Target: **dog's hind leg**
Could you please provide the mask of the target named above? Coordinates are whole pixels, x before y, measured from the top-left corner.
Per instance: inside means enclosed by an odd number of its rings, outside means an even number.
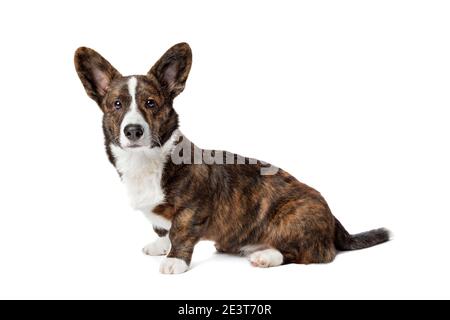
[[[256,251],[248,255],[248,258],[252,265],[256,267],[261,267],[263,268],[279,266],[279,265],[283,264],[283,256],[281,252],[276,249],[270,248],[268,249],[267,249]]]

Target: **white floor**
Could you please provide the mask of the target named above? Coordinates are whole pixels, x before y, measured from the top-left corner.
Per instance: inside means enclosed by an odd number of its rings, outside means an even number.
[[[30,224],[22,228],[33,233],[34,238],[22,242],[17,238],[9,243],[2,243],[0,274],[0,298],[84,298],[169,299],[251,299],[378,298],[448,298],[450,282],[448,276],[449,264],[446,252],[432,249],[427,252],[400,238],[386,244],[366,250],[342,254],[330,265],[289,265],[267,269],[259,269],[251,266],[245,258],[216,254],[211,242],[202,242],[196,248],[191,270],[181,275],[160,275],[158,269],[162,257],[149,257],[141,253],[141,247],[153,237],[143,218],[110,212],[111,219],[103,221],[93,212],[72,216],[75,228],[71,228],[66,221],[67,230],[57,229],[63,218],[54,222],[55,230],[47,229],[43,235]],[[66,213],[62,210],[61,217]]]

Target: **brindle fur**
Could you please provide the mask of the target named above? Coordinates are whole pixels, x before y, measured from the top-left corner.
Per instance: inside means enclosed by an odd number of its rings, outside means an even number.
[[[310,263],[331,262],[336,254],[334,243],[334,218],[320,193],[300,182],[281,169],[274,175],[260,175],[262,163],[252,164],[246,158],[246,164],[184,164],[178,165],[168,160],[161,183],[166,194],[166,202],[171,205],[164,205],[164,209],[158,207],[156,212],[172,220],[173,225],[170,231],[170,238],[174,246],[178,243],[183,244],[184,249],[182,256],[186,261],[190,261],[193,246],[201,239],[214,240],[220,252],[239,253],[242,247],[248,245],[260,245],[276,248],[283,254],[285,262]],[[174,250],[169,253],[169,257],[180,257],[179,251]]]
[[[255,163],[245,157],[245,164],[174,164],[169,155],[163,171],[161,185],[165,194],[165,203],[154,207],[153,212],[170,220],[173,224],[170,230],[154,229],[159,236],[165,236],[168,231],[172,246],[168,256],[183,259],[189,264],[195,244],[202,239],[215,241],[218,251],[238,254],[245,245],[257,245],[261,248],[276,248],[282,253],[285,263],[326,263],[333,260],[338,250],[359,249],[377,244],[388,240],[388,230],[380,229],[352,236],[342,226],[332,214],[326,202],[319,192],[299,181],[282,169],[272,175],[261,175],[261,168],[268,165],[259,161]],[[139,109],[149,124],[155,141],[153,145],[164,144],[178,127],[178,116],[172,106],[173,100],[184,88],[192,61],[190,48],[185,42],[170,48],[145,76],[138,76],[137,100]],[[105,136],[105,143],[110,162],[114,164],[115,160],[109,148],[111,143],[118,144],[121,120],[126,112],[130,98],[126,89],[127,77],[123,77],[99,54],[89,48],[79,48],[75,56],[76,68],[89,96],[99,104],[104,113],[103,127]],[[109,80],[107,88],[98,88],[92,74],[95,69],[104,71]],[[147,98],[155,99],[158,107],[153,110],[146,110],[142,105]],[[119,96],[126,106],[120,111],[114,110],[113,100]],[[182,135],[177,143],[186,142],[187,138]],[[237,159],[236,155],[227,153],[223,156]],[[172,77],[170,82],[166,75],[169,71]]]

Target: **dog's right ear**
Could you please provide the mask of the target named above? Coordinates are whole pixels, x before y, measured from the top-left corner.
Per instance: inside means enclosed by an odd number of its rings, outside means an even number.
[[[102,100],[106,93],[112,80],[122,76],[108,61],[95,51],[86,47],[81,47],[76,50],[74,60],[76,70],[81,81],[88,95],[101,107]]]

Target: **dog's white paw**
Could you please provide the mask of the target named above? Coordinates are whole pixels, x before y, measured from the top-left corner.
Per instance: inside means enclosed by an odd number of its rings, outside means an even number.
[[[165,237],[161,237],[154,241],[154,242],[150,243],[144,247],[142,251],[144,252],[144,254],[152,256],[165,255],[169,252],[171,244],[169,239],[166,235]]]
[[[160,266],[160,272],[163,274],[177,274],[185,272],[188,268],[188,266],[184,260],[176,258],[167,258],[162,261],[162,262]]]
[[[283,262],[283,256],[278,250],[274,249],[264,249],[266,250],[257,251],[249,255],[249,257],[248,257],[250,261],[253,266],[258,267],[264,268],[278,266],[282,264]]]

